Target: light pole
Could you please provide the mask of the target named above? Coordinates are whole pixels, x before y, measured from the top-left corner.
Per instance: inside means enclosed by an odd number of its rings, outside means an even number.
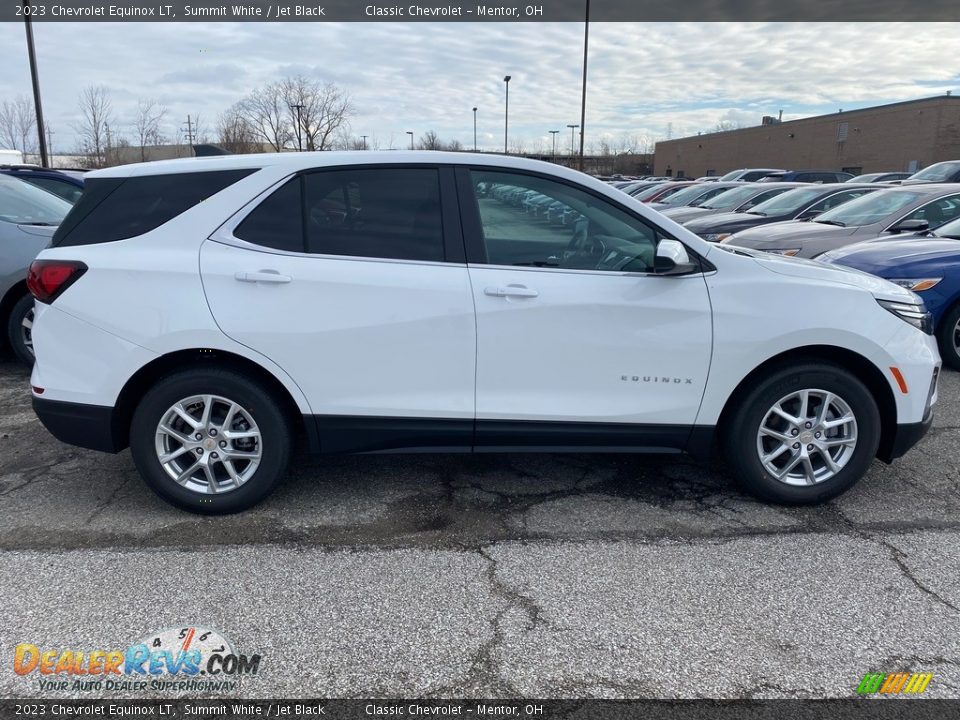
[[[406,131],[406,132],[410,137],[410,150],[414,150],[414,132],[412,131]]]
[[[473,131],[474,139],[474,152],[477,152],[477,113],[478,107],[473,107],[473,122],[474,128],[473,126],[474,133]]]
[[[367,135],[362,135],[363,145],[363,150],[367,150]]]
[[[504,145],[504,153],[508,155],[508,123],[509,101],[509,83],[511,79],[510,75],[504,76],[505,88],[505,122]]]
[[[556,163],[556,137],[560,130],[550,130],[549,132],[552,136],[552,161]]]
[[[584,171],[584,142],[587,78],[588,40],[589,26],[590,0],[586,0],[584,39],[584,46],[583,69],[582,87],[580,135],[579,159],[578,168],[580,171]]]
[[[32,28],[29,12],[28,0],[23,0],[25,29],[34,101],[36,120],[36,126],[38,133],[41,167],[49,167],[47,143],[44,133],[45,124],[43,118],[37,65]]]
[[[301,111],[306,106],[300,104],[289,105],[291,111],[295,111],[296,117],[296,130],[298,145],[298,151],[302,152],[301,120]]]
[[[567,127],[571,129],[571,148],[570,152],[572,157],[574,155],[575,149],[574,131],[581,126],[577,124],[568,124]]]

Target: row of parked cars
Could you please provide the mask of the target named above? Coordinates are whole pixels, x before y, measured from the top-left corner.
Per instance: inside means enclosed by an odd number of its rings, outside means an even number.
[[[622,190],[654,208],[706,240],[781,255],[843,265],[880,276],[920,294],[933,316],[941,355],[947,364],[960,370],[960,185],[960,160],[938,163],[914,174],[876,173],[836,182],[811,184],[795,180],[801,173],[764,175],[768,169],[739,170],[719,179],[692,183],[676,181],[614,183]]]

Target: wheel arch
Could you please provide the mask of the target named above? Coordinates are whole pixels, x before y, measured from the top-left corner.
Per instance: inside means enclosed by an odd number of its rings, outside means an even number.
[[[224,350],[195,348],[168,353],[153,360],[142,367],[129,378],[120,392],[114,407],[112,432],[119,450],[129,445],[130,424],[139,399],[161,378],[186,369],[212,367],[231,369],[251,377],[269,391],[274,398],[278,400],[284,412],[289,418],[298,435],[305,433],[309,442],[313,442],[315,434],[311,424],[306,422],[304,415],[290,391],[272,372],[249,358]]]
[[[827,345],[812,345],[790,349],[765,360],[743,378],[728,398],[719,417],[717,428],[721,433],[733,411],[759,379],[772,371],[810,361],[828,361],[855,374],[865,385],[877,403],[881,424],[881,435],[877,453],[877,458],[884,459],[890,456],[896,432],[897,418],[896,403],[892,389],[879,368],[867,358],[849,349]]]

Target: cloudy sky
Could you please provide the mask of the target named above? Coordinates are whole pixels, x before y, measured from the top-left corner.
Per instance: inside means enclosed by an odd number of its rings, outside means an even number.
[[[258,85],[297,73],[336,83],[349,91],[357,111],[350,124],[354,135],[370,135],[382,148],[405,146],[407,129],[420,134],[429,130],[472,147],[472,107],[478,106],[479,145],[489,149],[503,148],[504,75],[510,74],[510,138],[521,138],[526,151],[550,147],[549,129],[561,129],[557,150],[570,148],[569,123],[579,123],[583,25],[575,23],[291,23],[127,23],[38,23],[34,27],[45,111],[57,153],[74,149],[78,93],[85,85],[102,84],[110,89],[116,126],[130,131],[138,98],[155,98],[171,109],[165,133],[172,137],[190,112],[213,135],[216,115]],[[587,119],[587,147],[605,137],[615,143],[625,137],[660,139],[713,130],[721,122],[758,125],[762,115],[783,112],[786,119],[960,90],[960,24],[890,24],[596,23],[591,25]],[[31,92],[23,26],[4,22],[0,27],[0,100]]]

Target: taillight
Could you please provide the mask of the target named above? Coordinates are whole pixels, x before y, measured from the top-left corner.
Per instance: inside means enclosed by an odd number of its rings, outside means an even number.
[[[41,302],[50,304],[88,269],[84,263],[76,261],[50,260],[34,260],[30,266],[27,278],[27,286],[34,297]]]

